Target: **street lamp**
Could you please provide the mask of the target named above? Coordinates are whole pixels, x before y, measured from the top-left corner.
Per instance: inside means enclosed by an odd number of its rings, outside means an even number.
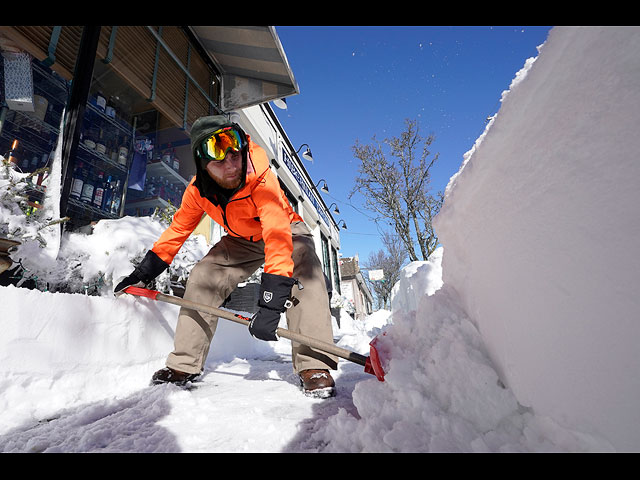
[[[274,105],[275,105],[279,108],[285,110],[287,110],[287,107],[286,98],[281,98],[273,100]]]
[[[321,182],[323,182],[323,186],[321,188],[322,191],[326,193],[329,193],[329,190],[325,180],[324,179],[320,179],[315,185],[316,189],[320,183]]]
[[[302,144],[298,150],[297,149],[296,154],[305,146],[307,147],[306,151],[302,154],[302,157],[307,160],[312,162],[313,164],[313,159],[310,148],[308,144]]]
[[[347,226],[345,221],[344,220],[340,220],[340,222],[338,222],[337,226],[340,227],[341,222],[342,224],[342,228],[346,230],[347,230]]]
[[[332,208],[330,207],[335,205],[335,207],[333,211],[334,213],[339,215],[340,213],[340,212],[336,203],[332,203],[328,208],[330,209]]]

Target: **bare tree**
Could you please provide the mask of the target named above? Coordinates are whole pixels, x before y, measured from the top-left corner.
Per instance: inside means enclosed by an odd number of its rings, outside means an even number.
[[[391,296],[393,287],[399,279],[400,272],[405,263],[407,257],[405,249],[396,240],[395,235],[386,232],[382,234],[382,240],[386,250],[380,250],[370,253],[367,262],[362,266],[367,270],[382,270],[384,275],[384,279],[379,281],[372,281],[367,278],[367,282],[376,297],[378,308],[386,309],[390,307]]]
[[[429,148],[434,139],[433,135],[424,138],[420,135],[417,121],[406,119],[405,129],[399,136],[385,139],[382,144],[373,137],[371,145],[363,145],[358,142],[352,147],[355,157],[361,160],[354,187],[349,195],[349,199],[357,192],[364,196],[366,208],[378,214],[377,220],[386,219],[394,229],[408,254],[410,261],[420,260],[416,250],[416,245],[423,260],[427,259],[437,246],[437,238],[431,224],[432,219],[438,212],[442,204],[443,195],[440,191],[435,197],[430,192],[430,169],[438,158],[437,152],[429,161]],[[389,155],[384,154],[383,144],[388,147]]]

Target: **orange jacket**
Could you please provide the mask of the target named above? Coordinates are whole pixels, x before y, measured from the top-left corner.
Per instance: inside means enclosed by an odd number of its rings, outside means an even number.
[[[247,171],[245,183],[230,199],[225,208],[201,196],[194,183],[196,176],[188,185],[183,196],[181,205],[174,215],[171,224],[153,245],[152,250],[169,265],[183,244],[199,223],[204,213],[208,214],[215,222],[222,226],[228,235],[254,241],[265,240],[265,261],[264,272],[291,277],[293,273],[291,223],[303,220],[291,207],[274,173],[270,170],[268,157],[262,148],[254,144],[249,137],[249,152],[247,160]]]

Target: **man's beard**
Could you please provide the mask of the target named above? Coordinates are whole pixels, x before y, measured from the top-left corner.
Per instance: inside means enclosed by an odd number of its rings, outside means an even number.
[[[240,169],[236,175],[230,178],[226,177],[222,178],[213,173],[207,168],[207,172],[212,179],[223,189],[233,189],[237,188],[240,184],[242,179],[242,169]]]

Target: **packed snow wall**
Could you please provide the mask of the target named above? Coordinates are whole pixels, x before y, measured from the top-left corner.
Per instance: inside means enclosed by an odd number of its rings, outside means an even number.
[[[528,60],[503,96],[501,108],[471,150],[465,156],[460,170],[447,185],[444,205],[434,224],[443,247],[443,282],[457,289],[469,317],[477,324],[504,383],[512,389],[520,403],[571,428],[606,438],[618,451],[640,451],[640,158],[640,27],[565,27],[552,29],[537,58]]]

